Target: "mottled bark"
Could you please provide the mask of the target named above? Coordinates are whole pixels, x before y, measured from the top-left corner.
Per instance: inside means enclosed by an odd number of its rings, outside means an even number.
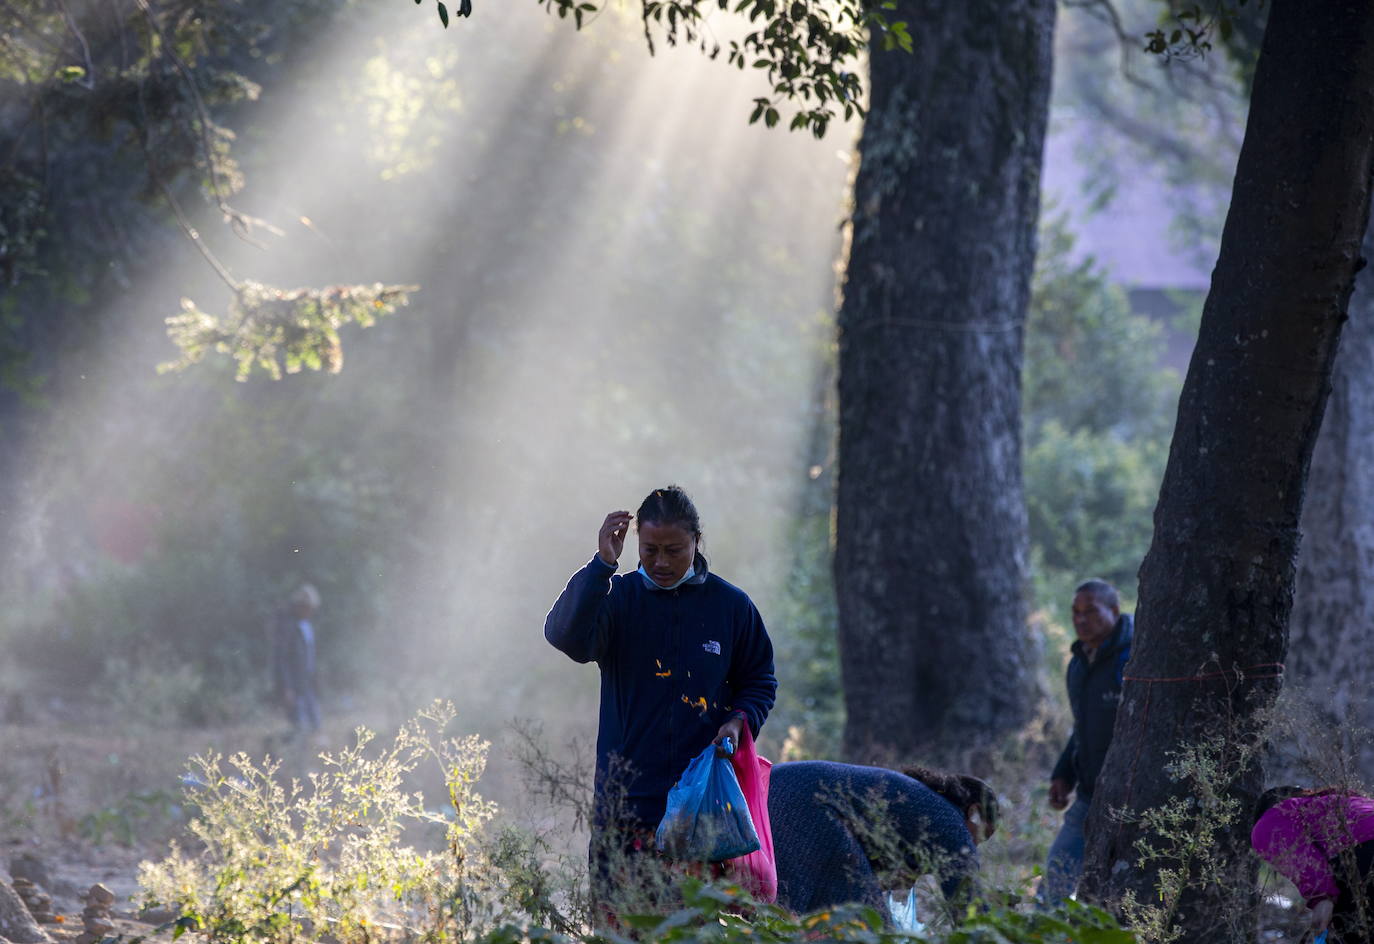
[[[848,753],[853,760],[928,752],[993,738],[1025,722],[1036,700],[1032,650],[1024,619],[1026,524],[1020,465],[1020,382],[1024,317],[1035,250],[1040,177],[1051,74],[1053,0],[971,0],[959,3],[901,0],[888,17],[910,23],[916,52],[873,51],[870,106],[859,148],[862,161],[855,182],[852,241],[839,320],[839,459],[835,569]]]
[[[1130,890],[1141,903],[1158,903],[1158,862],[1138,868],[1141,825],[1111,813],[1140,814],[1191,792],[1165,772],[1181,748],[1216,736],[1233,763],[1280,686],[1272,665],[1284,662],[1304,491],[1368,215],[1374,134],[1374,4],[1344,0],[1273,0],[1253,89],[1251,109],[1219,257],[1180,403],[1177,425],[1156,513],[1154,541],[1141,569],[1136,639],[1114,737],[1089,818],[1085,894],[1113,902]],[[1230,870],[1226,887],[1204,886],[1193,877],[1169,920],[1185,928],[1184,941],[1249,939],[1244,906],[1253,860],[1248,853],[1249,816],[1243,814],[1206,842],[1205,851]],[[1224,789],[1248,806],[1260,787],[1258,763],[1228,769]],[[1156,844],[1170,849],[1171,840],[1154,836]]]
[[[1374,674],[1374,555],[1374,269],[1366,268],[1357,280],[1334,371],[1332,390],[1312,461],[1302,519],[1303,534],[1289,636],[1286,682],[1296,697],[1295,727],[1278,729],[1282,754],[1295,759],[1299,776],[1335,783],[1346,777],[1374,784],[1374,700],[1368,696]],[[1365,259],[1374,258],[1374,232],[1366,231],[1363,248]]]

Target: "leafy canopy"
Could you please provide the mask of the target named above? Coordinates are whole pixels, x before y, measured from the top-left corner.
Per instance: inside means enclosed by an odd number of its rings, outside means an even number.
[[[889,21],[885,12],[896,8],[895,0],[733,0],[690,0],[640,0],[640,10],[646,44],[652,54],[659,38],[671,45],[695,45],[713,60],[725,51],[728,63],[740,70],[751,68],[765,71],[773,94],[755,98],[750,123],[761,121],[769,128],[781,122],[780,105],[796,108],[789,125],[791,130],[809,129],[818,139],[826,133],[831,121],[841,114],[846,119],[865,116],[863,84],[858,63],[871,38],[884,49],[913,50],[913,40],[905,21]],[[579,31],[597,17],[606,5],[588,0],[537,0],[546,10],[572,22]],[[714,8],[746,17],[752,29],[743,38],[722,43],[712,37],[708,19]],[[445,28],[451,21],[446,0],[436,0],[437,13]],[[456,13],[464,17],[472,15],[472,0],[460,0]]]
[[[68,5],[47,0],[17,0],[0,6],[0,98],[11,106],[0,115],[0,278],[17,295],[11,321],[39,323],[53,311],[86,304],[128,284],[143,260],[163,254],[169,224],[179,229],[233,294],[227,315],[213,318],[186,302],[186,313],[169,318],[169,335],[183,355],[163,367],[173,370],[200,361],[212,349],[233,355],[242,377],[258,365],[274,376],[304,368],[336,370],[340,362],[338,327],[347,321],[363,326],[405,302],[412,287],[353,285],[287,291],[231,275],[192,222],[201,200],[213,207],[235,235],[258,248],[279,229],[238,209],[232,202],[245,183],[232,149],[236,136],[226,119],[261,95],[260,79],[273,78],[291,46],[339,6],[325,0],[251,1],[209,9],[191,0],[139,0],[130,4]],[[22,347],[0,334],[0,379],[16,364],[10,349]],[[53,346],[41,328],[25,324],[27,346]]]
[[[1247,16],[1246,6],[1251,0],[1211,0],[1205,4],[1199,3],[1183,4],[1180,9],[1171,4],[1167,22],[1145,35],[1145,51],[1169,59],[1191,59],[1204,56],[1213,49],[1212,39],[1217,38],[1225,46],[1230,46],[1238,27],[1242,26]],[[1264,6],[1264,0],[1256,0],[1250,6],[1249,14]]]

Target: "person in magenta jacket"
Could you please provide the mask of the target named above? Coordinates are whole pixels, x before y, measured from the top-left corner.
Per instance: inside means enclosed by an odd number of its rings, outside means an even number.
[[[1258,855],[1295,884],[1312,913],[1311,923],[1314,933],[1328,930],[1330,943],[1374,940],[1374,816],[1374,799],[1338,789],[1307,790],[1289,785],[1266,790],[1257,803],[1250,843]],[[1362,928],[1359,914],[1363,909],[1368,919]]]
[[[601,682],[591,854],[594,899],[605,903],[611,867],[635,869],[639,852],[651,846],[653,833],[665,810],[667,794],[694,756],[729,737],[737,745],[746,722],[756,738],[773,705],[776,691],[772,644],[757,608],[743,591],[711,572],[700,548],[702,533],[697,509],[682,489],[675,486],[652,491],[633,516],[627,511],[610,512],[599,529],[597,554],[572,577],[545,619],[545,639],[577,663],[596,662]],[[634,573],[616,574],[631,520],[637,520],[639,567]]]

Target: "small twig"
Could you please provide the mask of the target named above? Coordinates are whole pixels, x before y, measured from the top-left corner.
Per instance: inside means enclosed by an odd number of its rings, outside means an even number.
[[[1139,38],[1127,32],[1119,11],[1111,0],[1064,0],[1064,7],[1072,9],[1080,9],[1089,14],[1095,16],[1112,29],[1118,41],[1120,58],[1120,74],[1129,82],[1141,88],[1153,90],[1153,85],[1136,74],[1131,64],[1131,55],[1139,44]]]
[[[216,205],[230,221],[232,231],[250,244],[263,248],[247,236],[246,218],[228,204],[221,190],[209,134],[211,124],[207,109],[189,67],[178,53],[156,19],[149,0],[134,0],[151,28],[162,41],[162,48],[171,59],[185,81],[197,110],[202,147]],[[143,85],[141,77],[138,86],[140,111],[144,133],[140,135],[140,142],[150,173],[174,212],[183,231],[220,278],[236,293],[241,292],[241,286],[202,240],[198,231],[188,220],[167,183],[157,169],[156,161],[146,139],[147,120],[143,97]]]
[[[162,40],[162,48],[175,65],[185,81],[197,110],[202,148],[211,185],[211,192],[219,209],[232,221],[237,221],[237,226],[232,227],[239,236],[249,242],[242,234],[246,231],[241,214],[230,206],[222,192],[218,174],[215,167],[214,153],[209,130],[212,125],[209,115],[190,68],[176,51],[175,47],[156,19],[149,0],[135,0],[151,27]]]
[[[75,19],[70,12],[64,0],[54,0],[61,10],[70,30],[77,40],[81,47],[86,67],[86,76],[84,81],[78,83],[88,90],[93,90],[95,81],[95,68],[92,60],[89,46]]]
[[[203,242],[199,233],[186,217],[175,197],[166,183],[152,166],[151,155],[145,146],[144,151],[149,160],[150,172],[177,218],[183,231],[220,278],[237,294],[241,290],[241,286]]]
[[[204,243],[195,227],[189,221],[167,183],[159,171],[148,138],[148,124],[143,82],[141,75],[137,83],[138,124],[138,140],[150,174],[171,207],[183,231],[214,271],[237,295],[242,287]],[[149,13],[145,0],[136,0],[145,13]],[[156,25],[149,16],[149,22],[155,30]]]

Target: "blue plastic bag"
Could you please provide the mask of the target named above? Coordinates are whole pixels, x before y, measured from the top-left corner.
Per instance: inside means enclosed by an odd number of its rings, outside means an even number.
[[[918,917],[915,890],[914,886],[907,891],[904,899],[899,898],[897,893],[889,891],[887,897],[888,907],[892,925],[897,930],[912,933],[920,933],[924,931],[924,926]]]
[[[668,795],[666,812],[656,831],[656,847],[671,858],[692,861],[719,862],[747,855],[759,849],[760,843],[744,797],[728,756],[716,757],[716,746],[712,744],[690,762],[686,770]]]

